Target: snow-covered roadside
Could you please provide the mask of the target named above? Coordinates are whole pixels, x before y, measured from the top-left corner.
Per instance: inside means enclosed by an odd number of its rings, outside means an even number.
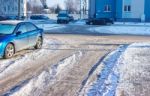
[[[150,27],[146,26],[139,26],[141,27],[137,26],[121,26],[114,25],[110,26],[104,26],[89,28],[88,30],[92,32],[100,33],[105,34],[119,34],[134,35],[150,35]]]
[[[78,20],[74,22],[71,22],[68,24],[73,25],[86,25],[86,21],[84,20]]]
[[[120,66],[119,68],[120,78],[116,93],[116,96],[149,96],[150,92],[149,90],[150,90],[149,86],[150,86],[150,53],[150,44],[135,44],[137,43],[130,45],[121,57],[118,63]]]
[[[128,45],[123,45],[125,46],[122,46],[115,51],[111,53],[105,58],[104,59],[102,62],[100,62],[101,64],[100,63],[100,67],[102,63],[103,65],[103,69],[101,69],[99,74],[98,74],[96,82],[94,82],[92,86],[89,89],[87,93],[88,96],[114,96],[115,92],[118,82],[119,78],[118,67],[119,65],[117,64],[118,60],[124,51],[126,50],[127,46]]]
[[[43,94],[45,90],[54,83],[56,79],[56,76],[59,74],[61,74],[62,70],[67,70],[68,67],[66,66],[73,66],[75,64],[81,59],[82,53],[80,50],[79,52],[75,53],[72,55],[62,60],[57,64],[55,64],[49,68],[46,69],[39,75],[30,79],[29,81],[27,80],[26,84],[22,83],[21,84],[23,85],[16,85],[19,87],[14,87],[13,90],[11,90],[5,94],[6,96],[10,95],[8,96],[41,96],[41,94]]]
[[[53,30],[51,29],[56,29],[65,28],[66,26],[65,25],[57,24],[36,24],[38,27],[44,29],[44,31]]]
[[[48,54],[54,51],[55,50],[50,50],[52,49],[56,49],[60,46],[58,45],[62,42],[55,40],[49,40],[51,39],[47,40],[45,38],[43,46],[44,47],[40,50],[34,50],[36,51],[29,50],[29,52],[22,53],[18,54],[20,55],[11,59],[5,60],[1,59],[3,60],[0,60],[0,81],[3,77],[7,76],[7,73],[12,73],[13,75],[13,71],[17,71],[14,69],[22,68],[23,65],[24,67],[24,63],[25,63],[36,60],[36,58],[40,58],[46,55],[47,54]],[[30,66],[30,65],[31,64],[27,65]]]
[[[115,25],[129,25],[136,26],[137,25],[142,26],[146,26],[144,25],[149,26],[150,26],[150,23],[144,22],[114,22]]]
[[[149,96],[150,92],[150,87],[149,89],[150,83],[150,44],[148,43],[136,43],[120,48],[107,56],[102,63],[103,64],[105,64],[101,67],[104,69],[100,69],[100,74],[98,74],[96,83],[95,81],[92,86],[88,88],[89,90],[86,89],[86,92],[88,96]]]

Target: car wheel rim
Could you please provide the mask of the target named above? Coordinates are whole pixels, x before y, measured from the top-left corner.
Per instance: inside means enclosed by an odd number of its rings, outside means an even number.
[[[40,37],[37,42],[37,47],[40,48],[42,47],[42,39]]]
[[[14,49],[13,45],[8,45],[6,51],[7,57],[12,57],[14,54]]]

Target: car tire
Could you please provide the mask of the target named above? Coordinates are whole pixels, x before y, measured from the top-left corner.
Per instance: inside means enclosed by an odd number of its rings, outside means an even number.
[[[13,57],[15,53],[15,48],[13,44],[11,43],[7,44],[7,45],[4,52],[4,58],[7,59],[8,59]]]
[[[42,37],[38,37],[38,38],[36,42],[35,49],[41,49],[42,47],[43,41]]]

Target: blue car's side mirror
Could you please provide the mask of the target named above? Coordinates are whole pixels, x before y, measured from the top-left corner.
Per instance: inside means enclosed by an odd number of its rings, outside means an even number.
[[[16,35],[20,35],[22,32],[21,31],[17,31],[16,34]]]

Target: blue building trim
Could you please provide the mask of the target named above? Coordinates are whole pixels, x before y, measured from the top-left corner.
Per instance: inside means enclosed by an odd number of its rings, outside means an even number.
[[[114,0],[105,0],[105,3],[104,0],[96,0],[96,18],[114,18],[115,16],[114,12],[115,14],[115,4]],[[105,7],[108,6],[109,6],[110,10],[111,11],[105,11]],[[100,4],[101,4],[101,5],[100,6]]]
[[[118,2],[116,2],[116,10],[115,8],[116,12],[116,20],[119,19],[123,18],[122,17],[123,11],[122,13],[123,7],[122,8],[123,4],[123,0],[118,0]]]
[[[150,0],[145,0],[145,8],[144,12],[145,10],[145,15],[146,21],[150,22]]]
[[[140,1],[138,3],[138,1],[136,2],[133,0],[90,0],[91,2],[93,1],[94,3],[91,3],[90,6],[92,5],[95,7],[91,8],[93,7],[90,8],[91,12],[90,15],[93,11],[94,13],[94,16],[93,17],[96,18],[112,18],[117,21],[128,21],[141,22],[141,18],[144,14],[145,16],[145,20],[146,22],[150,22],[150,0],[144,0],[144,2],[142,5]],[[129,5],[131,7],[131,11],[129,12],[124,11],[124,9],[125,5]],[[105,12],[105,6],[108,5],[111,7],[111,11]],[[140,11],[138,11],[139,9],[137,8],[141,7]],[[135,4],[133,3],[135,2]],[[132,9],[133,7],[133,11]],[[137,13],[139,14],[136,14]],[[92,17],[91,15],[90,16]]]

